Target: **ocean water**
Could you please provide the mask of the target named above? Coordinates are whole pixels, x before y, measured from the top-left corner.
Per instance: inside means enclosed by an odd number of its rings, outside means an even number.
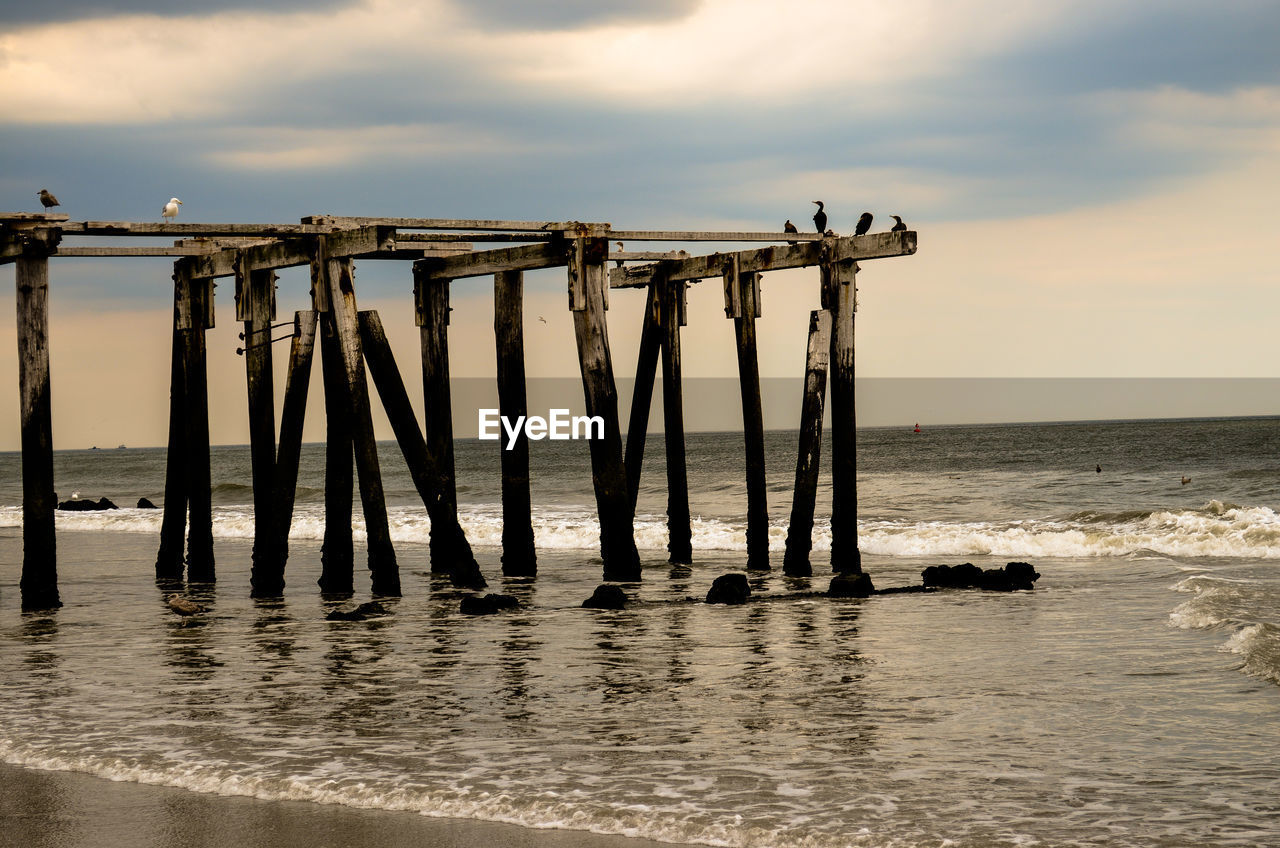
[[[1026,559],[1043,575],[1032,593],[954,591],[839,601],[804,594],[825,588],[829,487],[821,490],[812,580],[752,573],[754,603],[729,609],[697,603],[715,576],[743,566],[742,438],[737,433],[687,436],[696,564],[685,569],[666,565],[661,438],[651,437],[636,523],[645,579],[624,587],[637,601],[623,612],[580,610],[601,575],[585,444],[534,442],[532,472],[540,575],[534,581],[501,578],[498,449],[494,442],[457,442],[461,517],[493,590],[518,595],[522,609],[492,618],[461,617],[458,590],[428,572],[428,522],[393,443],[381,449],[404,592],[385,618],[329,623],[315,585],[323,526],[323,449],[305,448],[284,601],[254,602],[247,597],[252,520],[247,448],[215,448],[212,462],[219,583],[190,590],[210,611],[191,621],[171,615],[151,577],[160,512],[58,513],[62,610],[21,615],[17,590],[21,554],[19,457],[0,454],[0,759],[12,763],[220,793],[401,810],[720,846],[1280,846],[1280,418],[868,429],[859,432],[859,531],[865,566],[879,587],[915,585],[925,565],[970,561],[987,568]],[[108,497],[122,506],[163,497],[163,449],[60,452],[54,459],[59,496]],[[767,434],[772,545],[780,568],[795,463],[796,433]]]

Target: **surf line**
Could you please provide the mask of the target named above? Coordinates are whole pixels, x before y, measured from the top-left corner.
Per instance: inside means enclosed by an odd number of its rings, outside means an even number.
[[[549,409],[547,418],[540,416],[518,416],[514,421],[499,414],[499,409],[479,408],[478,413],[478,438],[482,440],[498,440],[501,436],[499,428],[507,435],[506,451],[514,449],[521,431],[531,440],[604,439],[604,418],[600,416],[570,416],[570,409]]]

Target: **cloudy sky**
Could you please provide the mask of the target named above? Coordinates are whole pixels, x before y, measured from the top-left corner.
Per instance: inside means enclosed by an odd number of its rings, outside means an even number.
[[[391,1],[0,0],[0,209],[36,210],[36,191],[48,186],[74,219],[156,220],[168,196],[183,198],[182,220],[288,222],[313,214],[607,221],[622,229],[778,229],[785,218],[808,226],[815,198],[825,199],[836,231],[849,232],[861,211],[902,214],[920,235],[917,256],[865,263],[859,279],[858,368],[867,377],[1280,377],[1280,295],[1275,246],[1280,220],[1280,6],[1272,2],[809,2],[792,6],[746,0]],[[164,260],[102,262],[67,258],[51,265],[55,441],[59,447],[164,443],[171,291]],[[780,378],[802,372],[807,311],[817,305],[815,272],[766,275],[761,371]],[[576,363],[561,273],[528,275],[530,368],[535,376],[572,376]],[[227,282],[210,342],[215,442],[245,442],[244,380]],[[490,285],[481,280],[456,284],[451,344],[454,374],[480,378],[494,372]],[[686,373],[700,378],[736,374],[730,331],[715,283],[694,290],[685,338]],[[365,262],[358,271],[361,306],[379,308],[412,385],[416,371],[408,269]],[[0,323],[0,450],[17,447],[15,342],[10,321]],[[619,374],[633,370],[641,296],[615,293],[609,327]],[[306,307],[304,276],[284,274],[281,309]]]

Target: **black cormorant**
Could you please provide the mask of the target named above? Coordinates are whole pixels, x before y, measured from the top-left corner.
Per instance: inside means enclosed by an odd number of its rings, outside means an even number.
[[[895,219],[896,223],[891,229],[891,232],[901,232],[907,230],[907,226],[897,214],[889,216]]]
[[[784,232],[789,233],[798,233],[798,230],[792,222],[788,218],[784,225]],[[792,245],[797,244],[797,241],[789,239],[787,243]]]
[[[873,215],[869,212],[864,212],[860,217],[855,229],[855,236],[865,235],[869,230],[873,220]]]
[[[50,209],[59,206],[60,204],[56,197],[50,193],[47,189],[42,189],[39,193],[39,197],[43,207],[46,209]]]
[[[824,210],[824,202],[819,200],[812,202],[818,205],[819,208],[813,217],[817,233],[824,233],[827,228],[827,215]]]

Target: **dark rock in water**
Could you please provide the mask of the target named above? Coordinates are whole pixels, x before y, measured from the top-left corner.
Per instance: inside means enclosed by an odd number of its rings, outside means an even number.
[[[738,605],[746,603],[751,592],[745,574],[725,574],[716,578],[707,594],[705,602],[709,604],[719,604]]]
[[[628,600],[624,591],[618,586],[607,584],[601,584],[595,590],[592,596],[583,602],[581,606],[584,608],[620,610],[625,608]]]
[[[95,511],[119,509],[116,505],[105,497],[97,501],[89,499],[74,499],[62,502],[58,504],[58,510],[71,511]]]
[[[468,596],[463,598],[460,605],[460,611],[467,615],[485,615],[492,614],[506,610],[519,608],[519,602],[515,597],[501,594],[489,594],[484,596]]]
[[[971,563],[965,563],[954,567],[945,565],[927,567],[922,573],[923,584],[927,587],[950,588],[978,588],[995,591],[1008,591],[1032,589],[1035,581],[1040,576],[1029,563],[1021,562],[1012,562],[1000,569],[981,569]]]
[[[881,595],[905,594],[926,593],[936,591],[935,587],[930,587],[922,585],[905,586],[891,587],[876,590],[874,594]]]
[[[837,575],[831,580],[828,591],[828,595],[834,597],[848,597],[865,598],[876,592],[869,573],[846,573]]]
[[[450,571],[450,580],[453,585],[460,588],[481,589],[486,588],[488,584],[476,563],[472,562],[461,562],[454,565]]]
[[[145,497],[138,500],[136,508],[141,509],[157,509],[156,505]]]
[[[371,617],[387,615],[388,611],[378,602],[371,601],[361,604],[350,610],[332,610],[325,618],[329,621],[363,621]]]

